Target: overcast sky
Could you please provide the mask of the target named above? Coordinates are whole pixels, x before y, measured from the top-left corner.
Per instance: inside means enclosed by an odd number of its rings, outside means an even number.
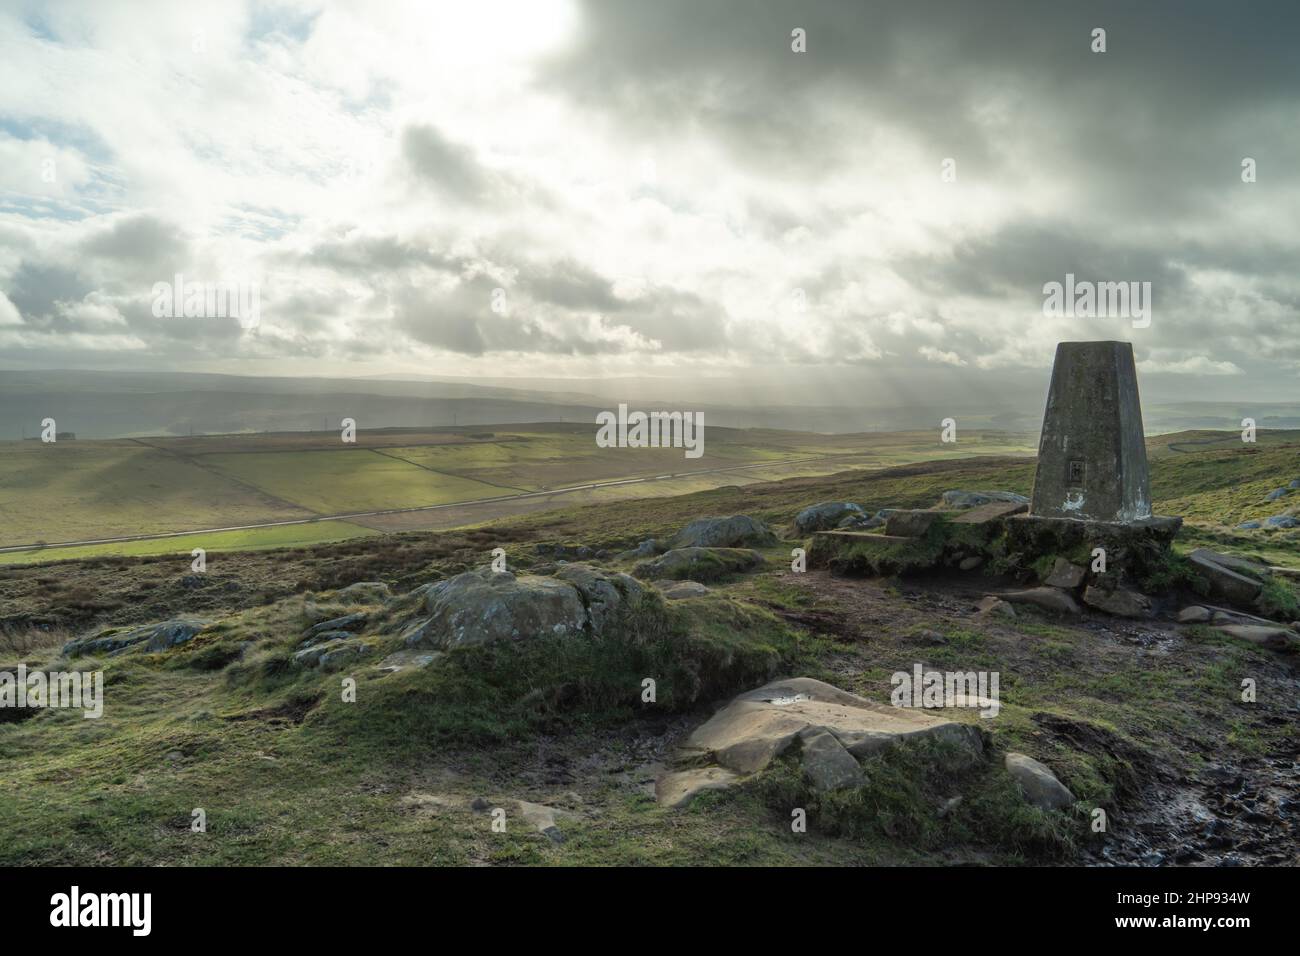
[[[0,2],[0,368],[125,368],[298,375],[740,376],[773,400],[782,389],[867,378],[919,399],[943,382],[1043,377],[1059,339],[1131,339],[1144,381],[1184,397],[1300,398],[1300,5],[1284,3],[759,2],[748,0],[382,2],[358,3]],[[1082,280],[1151,282],[1150,327],[1121,318],[1046,318],[1042,286],[1072,273]],[[179,273],[189,281],[258,282],[262,322],[154,317],[153,287]],[[1092,52],[1095,27],[1106,29],[1106,53]],[[792,30],[806,30],[806,53],[792,50]],[[1257,182],[1242,182],[1244,158],[1255,160]]]

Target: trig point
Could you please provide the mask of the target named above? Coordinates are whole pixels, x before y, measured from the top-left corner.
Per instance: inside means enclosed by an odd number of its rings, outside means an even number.
[[[1038,516],[1131,524],[1151,517],[1149,475],[1135,367],[1131,343],[1101,340],[1097,342],[1060,342],[1057,347],[1041,436],[1030,514]]]
[[[1148,466],[1132,345],[1124,341],[1058,343],[1042,430],[1036,474],[1029,512],[1007,518],[1008,550],[1024,559],[1062,554],[1081,567],[1092,567],[1091,583],[1108,591],[1122,579],[1139,579],[1163,562],[1181,525],[1181,518],[1152,515]],[[1097,555],[1104,553],[1106,566],[1096,565]]]

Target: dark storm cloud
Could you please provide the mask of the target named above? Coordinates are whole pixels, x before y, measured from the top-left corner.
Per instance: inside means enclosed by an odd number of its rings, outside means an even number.
[[[412,171],[423,181],[435,187],[448,196],[465,201],[483,199],[495,187],[492,178],[480,165],[471,150],[446,138],[439,130],[430,125],[415,125],[405,129],[402,136],[402,153]]]
[[[28,324],[39,324],[49,320],[57,302],[80,300],[95,287],[73,270],[56,264],[44,262],[24,261],[19,267],[4,291],[19,313]]]
[[[128,263],[149,266],[166,265],[185,253],[187,243],[184,234],[177,226],[148,214],[135,214],[117,220],[90,235],[80,243],[79,248],[85,254]]]

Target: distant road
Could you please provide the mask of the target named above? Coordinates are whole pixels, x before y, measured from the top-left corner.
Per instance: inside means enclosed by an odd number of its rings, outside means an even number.
[[[560,495],[609,487],[663,481],[766,467],[773,467],[814,462],[823,462],[844,458],[861,458],[865,453],[846,453],[794,459],[775,460],[664,475],[619,479],[589,483],[542,491],[499,495],[439,504],[402,508],[319,515],[307,518],[270,521],[243,525],[81,540],[16,545],[0,547],[0,554],[6,553],[174,538],[198,534],[208,534],[308,524],[336,520],[345,520],[446,509]]]

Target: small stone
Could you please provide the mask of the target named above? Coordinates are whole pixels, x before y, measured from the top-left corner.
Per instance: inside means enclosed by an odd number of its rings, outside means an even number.
[[[1007,618],[1016,618],[1015,609],[1008,603],[993,595],[989,595],[982,599],[978,606],[979,613],[984,616],[997,616]]]
[[[655,795],[657,803],[670,808],[679,808],[685,806],[699,794],[706,791],[726,789],[742,779],[741,775],[721,767],[713,766],[666,773],[655,782]]]
[[[706,586],[696,581],[680,581],[663,588],[662,595],[669,600],[681,600],[702,597],[708,594],[711,590]]]
[[[1145,595],[1127,588],[1118,587],[1109,592],[1090,585],[1084,592],[1083,599],[1086,604],[1110,614],[1131,618],[1143,618],[1150,617],[1152,612],[1152,603]]]
[[[1192,605],[1181,610],[1177,617],[1178,622],[1183,623],[1204,623],[1209,621],[1212,613],[1205,607],[1196,605]]]
[[[1086,574],[1085,569],[1068,561],[1064,558],[1058,557],[1051,571],[1044,582],[1048,586],[1065,589],[1073,589],[1082,584]]]
[[[1059,614],[1078,615],[1082,609],[1068,592],[1052,587],[1039,587],[1021,591],[1006,592],[1000,596],[1005,600],[1014,604],[1028,604],[1050,612]]]
[[[971,571],[977,569],[983,564],[984,560],[981,556],[970,556],[961,560],[959,564],[959,569],[963,571]]]

